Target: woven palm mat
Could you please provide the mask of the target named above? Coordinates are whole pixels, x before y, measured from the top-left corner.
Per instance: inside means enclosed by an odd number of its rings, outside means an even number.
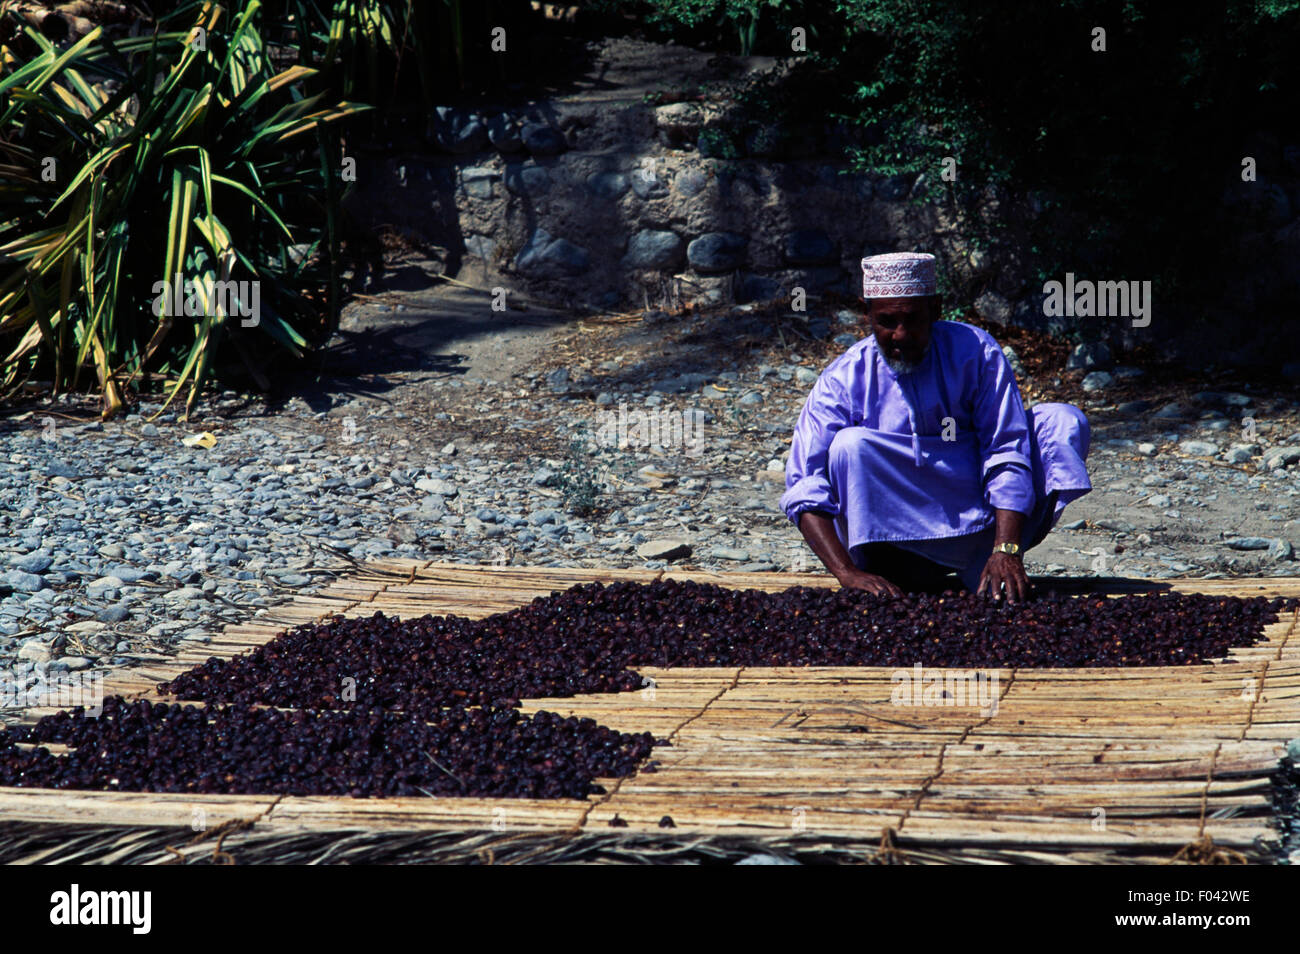
[[[1294,612],[1267,628],[1265,641],[1204,666],[1059,670],[999,669],[997,708],[893,706],[891,669],[862,667],[637,669],[654,683],[641,691],[525,702],[523,710],[587,716],[621,731],[650,731],[673,742],[657,751],[658,772],[601,781],[608,793],[583,800],[215,796],[0,788],[0,862],[363,862],[385,861],[715,863],[757,854],[800,860],[885,863],[1200,862],[1270,861],[1277,851],[1275,777],[1288,740],[1300,736],[1300,642]],[[411,561],[363,564],[316,595],[298,597],[255,623],[229,627],[207,647],[111,676],[104,693],[136,697],[213,655],[236,656],[294,626],[332,616],[446,614],[482,617],[591,580],[689,579],[776,592],[792,585],[836,585],[830,578],[812,574],[728,573],[474,566]],[[1163,582],[1111,581],[1110,593],[1161,589],[1241,596],[1300,596],[1300,578]]]

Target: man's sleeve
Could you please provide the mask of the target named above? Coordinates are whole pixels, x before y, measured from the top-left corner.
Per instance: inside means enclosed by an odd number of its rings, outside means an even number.
[[[778,504],[797,527],[801,513],[810,510],[820,511],[832,516],[839,516],[840,502],[829,480],[829,449],[836,433],[850,423],[849,391],[843,378],[829,367],[813,386],[797,421],[786,469],[786,490]]]
[[[985,497],[991,507],[1029,514],[1035,504],[1028,423],[1013,372],[1005,355],[991,338],[984,343],[980,385],[976,395],[974,419],[980,441]]]

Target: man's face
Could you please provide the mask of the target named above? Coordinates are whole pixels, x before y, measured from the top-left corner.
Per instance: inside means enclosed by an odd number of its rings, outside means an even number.
[[[938,296],[922,297],[908,297],[872,299],[869,304],[868,326],[876,338],[878,346],[891,366],[908,367],[917,365],[923,358],[930,342],[932,324],[937,315]]]

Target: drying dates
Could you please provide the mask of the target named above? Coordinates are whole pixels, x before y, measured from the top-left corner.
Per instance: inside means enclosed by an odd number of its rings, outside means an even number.
[[[454,615],[401,620],[380,615],[301,626],[238,658],[210,660],[158,688],[166,696],[209,703],[207,708],[106,699],[100,718],[60,712],[29,729],[0,733],[0,785],[133,791],[388,796],[417,794],[580,798],[601,791],[593,779],[628,775],[659,745],[649,733],[626,734],[580,719],[540,712],[529,718],[513,708],[523,699],[630,690],[649,685],[633,667],[846,666],[988,668],[1163,666],[1200,664],[1261,640],[1264,627],[1300,601],[1170,594],[1102,598],[1056,596],[1006,606],[965,593],[884,597],[858,590],[796,587],[778,593],[727,589],[707,582],[586,583],[478,621]],[[66,756],[16,744],[44,742],[72,746]]]

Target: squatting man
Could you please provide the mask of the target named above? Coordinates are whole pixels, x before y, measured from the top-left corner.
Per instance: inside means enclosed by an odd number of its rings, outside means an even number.
[[[1085,465],[1091,433],[1085,414],[1071,404],[1047,403],[1024,408],[1008,359],[988,332],[962,322],[942,321],[933,254],[894,253],[863,258],[863,302],[870,334],[830,364],[813,386],[795,426],[780,506],[841,585],[894,596],[905,590],[942,590],[954,571],[965,588],[1014,603],[1030,595],[1022,553],[1042,541],[1068,504],[1092,489]]]

